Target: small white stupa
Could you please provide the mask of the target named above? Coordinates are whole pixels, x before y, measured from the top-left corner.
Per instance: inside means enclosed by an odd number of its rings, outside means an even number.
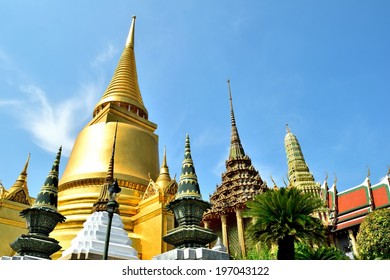
[[[105,242],[108,223],[108,213],[105,211],[99,211],[91,214],[83,224],[83,228],[71,242],[71,247],[63,251],[61,259],[102,259],[104,252]],[[119,215],[115,213],[113,216],[108,253],[109,259],[138,260],[137,251],[131,246],[132,242],[127,233],[124,229],[124,225]]]

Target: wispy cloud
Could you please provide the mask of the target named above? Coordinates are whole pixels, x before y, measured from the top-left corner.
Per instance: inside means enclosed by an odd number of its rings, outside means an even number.
[[[22,102],[19,100],[0,100],[0,107],[3,106],[11,106],[20,105]]]
[[[11,85],[13,98],[6,98],[0,99],[0,107],[8,106],[14,109],[12,112],[19,112],[16,114],[12,115],[23,129],[30,133],[35,144],[47,151],[55,153],[61,144],[63,148],[63,155],[68,156],[72,148],[75,138],[87,119],[91,117],[93,106],[97,99],[103,91],[103,79],[96,79],[91,82],[82,82],[77,86],[74,94],[54,102],[46,92],[43,87],[32,82],[28,75],[24,75],[23,71],[14,66],[11,59],[4,52],[0,52],[0,61],[6,61],[14,73],[18,73],[21,75],[14,75],[12,86]],[[110,50],[105,57],[100,55],[92,61],[101,61],[108,58]],[[3,67],[0,72],[5,72]]]
[[[112,44],[108,44],[107,48],[96,56],[94,60],[91,62],[91,66],[94,67],[96,67],[107,62],[111,61],[116,53],[118,52],[117,48],[115,48]]]
[[[19,87],[21,91],[28,96],[27,101],[29,106],[18,104],[23,113],[18,115],[23,128],[27,130],[33,137],[34,142],[43,149],[52,152],[56,151],[61,144],[63,147],[63,154],[68,156],[71,150],[76,136],[81,124],[80,120],[85,120],[91,112],[91,102],[100,90],[97,86],[92,84],[88,85],[83,85],[80,90],[83,94],[82,98],[72,97],[62,101],[55,105],[51,104],[47,97],[47,94],[38,86],[32,84]]]

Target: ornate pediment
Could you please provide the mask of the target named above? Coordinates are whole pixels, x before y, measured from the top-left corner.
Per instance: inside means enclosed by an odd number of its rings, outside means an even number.
[[[151,179],[148,185],[142,198],[142,200],[145,200],[157,194],[159,194],[159,189],[155,182],[152,180]]]
[[[23,189],[19,189],[21,190],[12,193],[8,195],[7,200],[12,201],[23,204],[27,205],[31,205],[30,200],[28,196]]]

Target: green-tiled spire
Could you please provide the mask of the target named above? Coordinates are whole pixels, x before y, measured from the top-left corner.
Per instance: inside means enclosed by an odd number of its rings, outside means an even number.
[[[286,135],[284,141],[286,152],[288,168],[288,172],[289,180],[291,186],[299,188],[306,192],[311,192],[315,193],[319,195],[320,187],[318,183],[316,183],[314,178],[307,165],[305,160],[299,143],[295,135],[293,134],[288,126],[286,126]]]
[[[47,259],[51,259],[50,256],[61,249],[58,241],[48,236],[59,222],[64,222],[66,218],[57,211],[58,191],[58,175],[61,152],[62,148],[60,147],[53,165],[39,193],[35,202],[32,207],[22,210],[20,214],[27,222],[28,234],[23,234],[10,245],[13,250],[20,256],[29,255]]]
[[[201,199],[200,190],[196,173],[191,155],[190,142],[189,134],[186,135],[185,148],[184,159],[182,165],[180,180],[178,186],[178,190],[176,195],[176,199],[187,197],[190,198]]]
[[[59,166],[62,148],[60,147],[53,165],[51,170],[48,175],[40,191],[37,196],[36,200],[32,208],[35,209],[40,209],[40,208],[57,212],[58,192],[58,182]]]

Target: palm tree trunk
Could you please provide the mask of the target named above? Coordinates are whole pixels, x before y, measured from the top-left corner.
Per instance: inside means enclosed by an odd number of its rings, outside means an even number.
[[[278,244],[278,248],[277,259],[280,260],[293,260],[295,259],[294,242],[294,237],[291,236],[287,236],[282,239],[279,239]]]

